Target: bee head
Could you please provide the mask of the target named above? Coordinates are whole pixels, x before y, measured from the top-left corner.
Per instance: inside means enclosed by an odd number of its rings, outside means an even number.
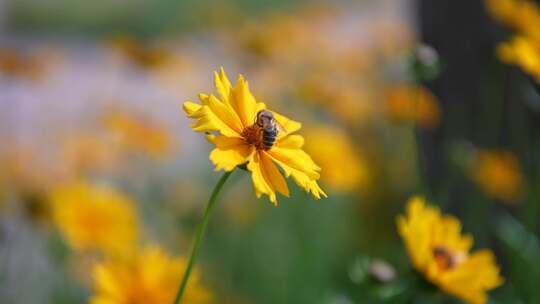
[[[256,122],[260,127],[270,124],[273,120],[274,118],[273,113],[267,110],[261,110],[257,113]]]

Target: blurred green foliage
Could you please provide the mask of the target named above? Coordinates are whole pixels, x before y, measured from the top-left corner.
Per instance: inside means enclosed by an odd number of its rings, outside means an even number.
[[[127,33],[140,38],[145,38],[182,33],[186,33],[190,31],[209,29],[224,24],[240,25],[247,17],[253,17],[273,11],[287,10],[301,5],[307,1],[299,0],[292,1],[282,0],[228,0],[208,1],[186,0],[159,0],[155,1],[135,0],[105,0],[87,1],[55,0],[38,1],[28,0],[9,0],[7,4],[10,25],[14,30],[34,33],[100,36],[121,33]]]

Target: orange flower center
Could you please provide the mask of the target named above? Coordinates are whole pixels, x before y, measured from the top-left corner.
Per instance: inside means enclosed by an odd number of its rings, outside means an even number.
[[[249,144],[256,147],[259,150],[264,149],[263,142],[263,136],[262,129],[256,124],[246,127],[243,131],[242,135],[245,141]]]

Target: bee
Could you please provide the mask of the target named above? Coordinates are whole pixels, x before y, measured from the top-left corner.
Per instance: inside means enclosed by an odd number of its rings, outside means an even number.
[[[256,124],[262,131],[262,149],[269,150],[273,146],[276,140],[277,136],[280,131],[284,132],[285,130],[277,121],[274,116],[273,113],[267,110],[260,110],[256,116]]]
[[[437,263],[443,268],[446,269],[451,269],[453,268],[461,262],[463,261],[464,257],[463,253],[459,252],[452,252],[446,248],[444,247],[438,246],[433,249],[433,254]]]
[[[435,258],[440,264],[443,268],[452,268],[455,263],[453,258],[449,251],[444,247],[435,247],[433,250],[433,254]]]

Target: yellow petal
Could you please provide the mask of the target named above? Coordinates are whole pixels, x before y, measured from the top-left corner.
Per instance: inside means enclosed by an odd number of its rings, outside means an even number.
[[[200,104],[197,104],[190,101],[186,101],[183,105],[183,108],[186,113],[189,117],[192,117],[196,112],[200,110],[201,106]]]
[[[200,93],[198,94],[199,100],[200,100],[202,105],[208,105],[209,96],[208,94]]]
[[[184,110],[188,116],[198,120],[192,125],[193,131],[204,132],[210,132],[217,131],[226,136],[235,136],[240,137],[243,131],[243,127],[239,117],[228,101],[229,96],[226,96],[230,90],[230,84],[223,72],[223,80],[216,72],[216,86],[223,100],[220,100],[213,95],[199,94],[201,105],[188,101],[184,103]]]
[[[327,197],[326,193],[320,188],[316,181],[320,176],[318,172],[320,169],[306,153],[299,149],[289,149],[277,147],[273,147],[268,153],[272,158],[283,170],[287,177],[292,176],[295,183],[311,194],[316,198],[320,200],[321,196]]]
[[[398,230],[405,242],[409,254],[416,268],[420,271],[426,271],[432,259],[432,252],[431,248],[432,240],[432,223],[438,219],[439,215],[437,210],[433,208],[429,208],[425,206],[424,198],[418,197],[413,197],[408,201],[407,208],[406,217],[398,217]]]
[[[273,113],[275,118],[284,130],[286,132],[281,132],[278,134],[278,138],[281,138],[285,136],[293,133],[301,129],[301,123],[292,120],[282,115],[275,112],[271,112]]]
[[[446,244],[446,246],[452,249],[459,251],[468,252],[472,246],[473,240],[471,236],[466,234],[462,236],[461,229],[461,225],[458,219],[452,216],[445,216],[441,218],[441,224],[436,227],[437,229],[436,237],[433,242],[437,243]]]
[[[243,139],[235,137],[217,136],[211,140],[217,146],[210,154],[210,160],[214,163],[216,172],[222,169],[226,171],[231,171],[237,166],[246,163],[253,152],[254,148],[246,143]]]
[[[260,111],[264,109],[266,109],[266,107],[265,103],[260,102],[259,101],[256,105],[255,115]]]
[[[231,101],[231,104],[240,118],[242,122],[244,127],[250,126],[255,122],[257,109],[258,108],[257,103],[254,96],[251,93],[247,81],[246,82],[241,74],[234,89],[234,97]]]
[[[191,126],[194,131],[201,132],[210,132],[217,131],[226,136],[233,137],[238,137],[242,136],[236,131],[229,126],[221,119],[207,106],[201,106],[199,110],[190,116],[197,119],[195,123]]]
[[[495,258],[493,254],[490,250],[480,250],[474,253],[455,270],[447,273],[444,280],[448,284],[469,286],[469,288],[480,290],[485,290],[494,288],[502,284],[503,280],[499,275],[499,270],[495,262]]]
[[[311,193],[313,197],[317,199],[321,199],[321,197],[327,197],[327,195],[320,187],[316,181],[312,180],[308,183],[308,186],[304,188],[307,192]],[[296,177],[295,179],[297,181],[298,181]]]
[[[265,152],[260,152],[258,153],[254,153],[247,167],[250,172],[252,172],[252,179],[255,190],[258,197],[262,194],[268,195],[270,200],[273,204],[277,204],[276,191],[286,196],[289,196],[288,188],[285,180],[276,166]]]
[[[208,99],[208,105],[212,111],[218,117],[228,126],[239,134],[241,134],[243,130],[243,127],[239,118],[236,114],[232,109],[232,108],[227,105],[223,103],[214,96],[210,95]]]
[[[282,174],[276,165],[272,160],[270,156],[264,151],[259,152],[261,163],[261,167],[262,171],[267,178],[273,186],[277,191],[285,196],[289,197],[289,192],[287,184]]]
[[[478,275],[477,281],[479,285],[483,288],[489,289],[494,288],[501,285],[505,281],[499,274],[499,269],[495,261],[495,257],[491,250],[483,249],[485,250],[480,250],[472,254],[468,260],[464,264],[474,270],[483,269]]]
[[[279,148],[288,149],[300,149],[303,147],[304,143],[304,139],[302,136],[298,135],[291,135],[283,138],[279,140],[276,144]]]
[[[216,137],[218,137],[218,135],[213,134],[209,133],[207,134],[205,135],[207,136],[205,136],[207,140],[211,143],[215,144],[215,142],[214,142]]]
[[[275,160],[286,165],[287,166],[302,172],[306,174],[310,179],[315,180],[319,179],[320,175],[319,172],[321,168],[315,164],[311,157],[307,153],[300,149],[289,148],[294,144],[298,144],[298,139],[292,139],[290,140],[282,140],[269,150],[269,152]],[[284,144],[290,144],[290,146],[283,147],[280,145]],[[287,170],[284,168],[285,172]]]
[[[102,265],[96,265],[94,269],[94,275],[96,282],[99,282],[99,286],[96,287],[103,293],[113,296],[118,295],[121,291],[121,286],[119,286],[117,278],[115,278],[113,273],[108,269]]]
[[[214,84],[218,93],[220,97],[224,102],[228,102],[230,98],[230,94],[232,87],[230,82],[223,68],[224,67],[221,67],[219,73],[215,72],[214,73]]]

